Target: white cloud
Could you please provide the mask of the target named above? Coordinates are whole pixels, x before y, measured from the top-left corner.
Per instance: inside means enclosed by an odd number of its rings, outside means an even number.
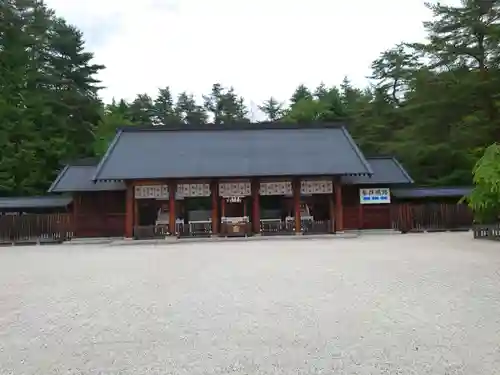
[[[113,97],[131,99],[138,93],[146,92],[154,96],[158,88],[170,85],[175,92],[187,90],[198,95],[208,92],[212,83],[217,82],[232,86],[249,101],[259,103],[272,95],[281,100],[287,100],[299,82],[313,87],[323,81],[327,84],[339,84],[346,74],[357,85],[365,85],[371,62],[384,50],[403,40],[421,40],[424,36],[422,21],[430,17],[421,0],[306,0],[143,0],[139,2],[130,0],[48,0],[47,4],[90,36],[89,49],[95,53],[96,61],[108,67],[100,76],[107,89],[101,93],[107,102]]]

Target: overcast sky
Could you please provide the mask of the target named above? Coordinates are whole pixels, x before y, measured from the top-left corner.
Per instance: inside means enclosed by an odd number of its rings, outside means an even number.
[[[208,92],[213,82],[231,85],[250,102],[259,103],[272,95],[281,100],[287,100],[297,85],[301,83],[314,87],[322,81],[327,84],[339,84],[346,74],[356,85],[366,86],[370,63],[384,50],[403,40],[408,41],[422,40],[425,36],[421,22],[430,16],[422,0],[171,0],[45,0],[50,7],[84,32],[89,50],[95,53],[95,61],[108,67],[99,77],[107,88],[101,94],[106,102],[114,98],[132,99],[136,94],[144,92],[155,95],[159,87],[170,86],[175,93],[186,90],[198,95]]]

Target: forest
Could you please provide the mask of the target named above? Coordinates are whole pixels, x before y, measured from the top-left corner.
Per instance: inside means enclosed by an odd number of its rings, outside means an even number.
[[[321,122],[343,122],[366,155],[396,155],[419,185],[437,186],[470,185],[474,182],[477,186],[471,198],[471,205],[478,209],[490,209],[500,202],[500,151],[495,144],[500,138],[500,3],[496,0],[464,0],[460,6],[428,4],[433,17],[424,24],[427,35],[426,42],[406,41],[376,56],[371,66],[372,73],[366,87],[353,87],[347,76],[338,87],[299,85],[286,102],[281,102],[269,93],[269,99],[258,106],[270,121],[302,123]],[[158,82],[160,88],[154,97],[142,92],[129,102],[118,98],[111,103],[104,103],[99,96],[101,85],[95,75],[106,68],[94,61],[92,52],[86,49],[84,34],[37,0],[9,0],[0,2],[0,146],[0,196],[43,194],[55,177],[62,162],[82,157],[101,156],[118,127],[140,125],[168,126],[174,123],[221,123],[250,122],[244,99],[234,89],[215,82],[199,102],[191,92],[184,92],[174,96],[166,82]]]

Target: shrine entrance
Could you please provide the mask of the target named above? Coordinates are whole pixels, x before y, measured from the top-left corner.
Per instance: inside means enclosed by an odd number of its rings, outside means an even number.
[[[219,183],[219,193],[221,205],[221,229],[220,234],[224,236],[248,236],[251,232],[251,224],[249,214],[249,210],[251,190],[250,181],[240,181],[238,182],[233,182]]]

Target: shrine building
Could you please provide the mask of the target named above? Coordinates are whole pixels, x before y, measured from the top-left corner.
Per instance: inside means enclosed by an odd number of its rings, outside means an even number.
[[[394,157],[365,157],[344,126],[337,124],[289,124],[265,123],[260,124],[243,124],[166,127],[127,127],[119,130],[101,160],[82,160],[66,165],[50,188],[50,193],[68,193],[72,195],[75,231],[77,236],[123,236],[131,238],[147,238],[171,235],[180,236],[239,236],[285,234],[332,233],[350,229],[391,228],[390,212],[391,202],[398,199],[396,192],[413,183],[412,179]]]

